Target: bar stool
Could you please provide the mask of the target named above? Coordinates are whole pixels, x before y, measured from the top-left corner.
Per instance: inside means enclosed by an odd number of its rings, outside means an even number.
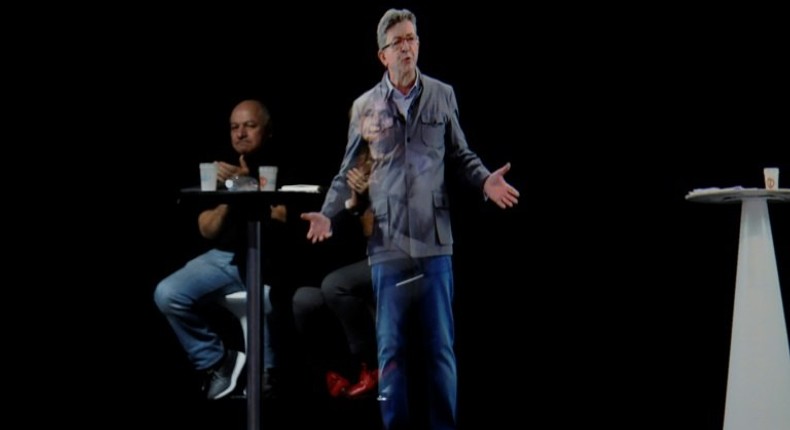
[[[231,312],[239,321],[243,334],[245,353],[248,351],[249,339],[248,340],[247,296],[247,291],[239,291],[225,295],[220,301],[220,304]],[[268,370],[273,364],[274,354],[271,345],[269,334],[269,325],[267,319],[273,310],[269,296],[271,288],[269,285],[264,285],[262,290],[264,294],[263,313],[263,359],[264,369],[263,376],[264,380],[268,380]],[[246,360],[246,355],[241,360]],[[244,393],[246,396],[246,387]]]
[[[248,334],[247,311],[247,291],[239,291],[225,295],[219,303],[226,308],[238,319],[242,329],[245,351],[246,352],[248,348]]]

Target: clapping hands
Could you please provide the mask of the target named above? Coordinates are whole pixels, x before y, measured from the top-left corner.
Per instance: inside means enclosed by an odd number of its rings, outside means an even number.
[[[216,163],[218,168],[217,169],[217,178],[222,184],[227,179],[231,178],[235,176],[249,176],[250,172],[249,168],[244,158],[243,153],[239,158],[239,164],[238,166],[225,162],[220,161]]]

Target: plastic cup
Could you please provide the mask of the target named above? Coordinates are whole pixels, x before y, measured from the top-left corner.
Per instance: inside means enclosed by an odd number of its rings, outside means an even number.
[[[775,190],[779,188],[779,168],[773,167],[763,168],[765,184],[765,188],[769,190]]]
[[[276,191],[277,180],[278,166],[259,166],[259,187],[261,191]]]
[[[217,164],[213,163],[200,163],[200,177],[201,191],[216,191],[217,187]]]

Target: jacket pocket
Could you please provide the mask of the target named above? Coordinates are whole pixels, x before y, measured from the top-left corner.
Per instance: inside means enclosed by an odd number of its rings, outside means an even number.
[[[371,203],[374,217],[374,222],[373,235],[371,239],[373,243],[379,246],[388,247],[390,242],[391,232],[390,217],[387,199],[382,199]]]
[[[421,114],[419,121],[421,140],[425,145],[433,147],[441,147],[444,143],[446,120],[443,116],[437,113],[431,113],[427,112]]]
[[[449,198],[445,193],[439,192],[435,192],[433,195],[433,200],[435,224],[438,242],[442,245],[451,245],[453,242],[450,215]]]

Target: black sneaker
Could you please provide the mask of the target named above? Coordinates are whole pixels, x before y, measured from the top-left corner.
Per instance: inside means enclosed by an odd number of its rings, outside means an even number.
[[[235,389],[239,375],[240,375],[246,361],[246,357],[244,353],[232,350],[228,350],[220,366],[216,369],[209,370],[208,375],[207,398],[211,400],[219,399],[228,395]]]

